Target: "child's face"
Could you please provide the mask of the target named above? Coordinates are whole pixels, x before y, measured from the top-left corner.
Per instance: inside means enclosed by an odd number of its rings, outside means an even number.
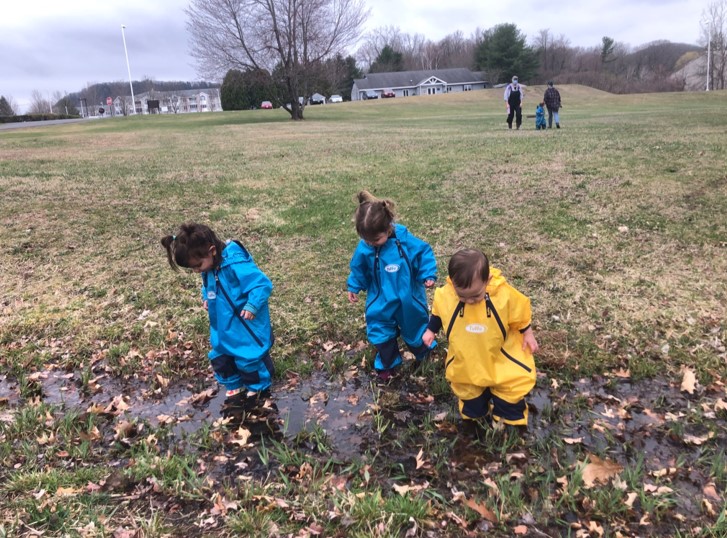
[[[483,282],[479,277],[475,277],[471,285],[467,288],[461,288],[453,284],[456,293],[460,300],[461,301],[466,304],[475,304],[484,300],[487,285],[492,277],[489,278],[487,282]]]
[[[364,242],[368,245],[373,247],[377,247],[381,246],[385,244],[389,237],[389,232],[383,232],[374,238],[370,239],[364,239]]]
[[[216,248],[213,246],[211,246],[206,257],[200,258],[189,258],[189,269],[196,273],[200,273],[205,272],[211,270],[214,266],[214,259],[216,252]]]

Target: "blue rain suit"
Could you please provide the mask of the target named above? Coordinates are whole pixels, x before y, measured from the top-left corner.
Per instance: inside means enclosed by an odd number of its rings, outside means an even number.
[[[267,276],[257,267],[248,251],[237,241],[228,241],[222,253],[222,260],[218,268],[203,273],[202,297],[207,303],[210,325],[210,340],[212,348],[208,355],[217,380],[229,390],[244,388],[257,392],[270,388],[274,368],[269,352],[274,340],[270,320],[268,302],[273,286]],[[243,309],[255,315],[253,320],[245,320],[239,315]]]
[[[429,350],[421,341],[428,322],[428,308],[424,281],[436,280],[437,268],[433,252],[429,244],[410,234],[405,226],[396,223],[392,236],[381,247],[373,247],[360,240],[350,263],[351,271],[347,281],[348,291],[355,293],[365,290],[367,294],[366,303],[367,338],[378,350],[374,363],[376,370],[388,370],[401,364],[402,360],[396,338],[401,337],[418,360],[423,359]]]
[[[548,127],[545,119],[545,112],[542,106],[537,105],[535,115],[535,122],[536,130],[544,130]]]

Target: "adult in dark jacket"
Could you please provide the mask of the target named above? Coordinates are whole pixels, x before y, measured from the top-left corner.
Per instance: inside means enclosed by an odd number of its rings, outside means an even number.
[[[544,94],[544,99],[543,99],[548,111],[548,128],[552,128],[553,118],[555,118],[556,128],[560,128],[559,119],[559,109],[562,107],[561,102],[561,97],[559,92],[556,88],[555,90],[553,81],[548,81],[548,87]]]
[[[511,83],[505,88],[504,99],[508,105],[508,110],[507,123],[509,128],[512,129],[513,116],[515,116],[516,124],[516,128],[519,129],[522,123],[522,103],[524,99],[524,93],[518,81],[518,77],[514,76]]]

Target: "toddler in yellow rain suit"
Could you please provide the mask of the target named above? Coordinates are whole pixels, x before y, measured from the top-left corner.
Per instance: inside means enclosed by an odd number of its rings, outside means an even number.
[[[428,328],[423,337],[423,343],[430,346],[440,328],[444,328],[449,344],[444,374],[459,401],[460,414],[465,419],[491,418],[511,425],[526,426],[528,414],[524,398],[535,385],[536,373],[533,354],[539,348],[531,327],[531,311],[529,299],[507,283],[499,270],[490,268],[486,255],[477,250],[468,249],[457,252],[449,261],[447,284],[436,289]]]

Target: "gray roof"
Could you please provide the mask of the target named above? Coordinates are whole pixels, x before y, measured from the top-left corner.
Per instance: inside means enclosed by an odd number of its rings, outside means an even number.
[[[451,68],[449,69],[439,69],[381,73],[374,73],[368,74],[362,79],[355,79],[354,82],[359,90],[386,88],[410,87],[418,85],[425,80],[433,76],[438,78],[448,84],[460,84],[469,83],[486,82],[485,72],[474,72],[466,68]]]

